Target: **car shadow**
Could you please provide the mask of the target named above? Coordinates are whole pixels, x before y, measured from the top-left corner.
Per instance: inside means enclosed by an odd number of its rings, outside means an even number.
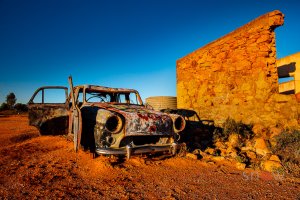
[[[202,120],[199,116],[196,111],[192,110],[184,109],[164,109],[160,111],[162,112],[181,115],[186,121],[186,124],[185,129],[181,132],[180,133],[180,138],[179,142],[183,142],[186,143],[187,149],[187,151],[192,152],[196,149],[200,149],[202,151],[209,147],[213,147],[213,137],[214,133],[216,130],[221,131],[221,128],[216,127],[214,126],[214,122],[211,120]]]

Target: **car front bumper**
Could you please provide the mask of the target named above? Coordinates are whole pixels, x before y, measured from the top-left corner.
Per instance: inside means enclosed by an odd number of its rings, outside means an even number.
[[[157,145],[159,144],[151,145],[153,144],[134,146],[128,145],[124,147],[115,149],[116,148],[96,148],[96,153],[100,155],[126,155],[128,159],[132,156],[130,155],[139,154],[143,154],[161,152],[167,152],[167,151],[173,155],[175,155],[178,151],[179,150],[186,146],[185,143],[179,143],[181,144],[175,143],[171,143],[173,144],[165,144]]]

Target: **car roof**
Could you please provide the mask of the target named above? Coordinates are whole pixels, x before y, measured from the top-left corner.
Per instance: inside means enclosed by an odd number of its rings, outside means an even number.
[[[118,92],[132,92],[136,93],[138,91],[133,89],[119,88],[115,88],[102,86],[92,85],[84,84],[86,85],[79,85],[75,87],[77,88],[81,88],[93,90],[99,91],[103,91]]]

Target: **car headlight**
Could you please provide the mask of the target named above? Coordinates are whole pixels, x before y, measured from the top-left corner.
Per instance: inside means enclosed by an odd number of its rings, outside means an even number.
[[[185,127],[186,123],[185,119],[182,116],[173,114],[169,114],[171,117],[173,122],[173,126],[175,133],[177,133],[183,131]]]
[[[112,115],[110,116],[109,116],[106,122],[105,126],[106,130],[114,134],[119,132],[122,128],[123,123],[121,117],[117,115]]]

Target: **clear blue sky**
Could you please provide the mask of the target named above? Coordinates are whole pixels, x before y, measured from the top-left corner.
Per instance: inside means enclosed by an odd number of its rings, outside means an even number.
[[[94,84],[115,87],[133,88],[139,90],[143,99],[150,96],[163,95],[176,96],[176,60],[212,41],[228,33],[263,14],[277,9],[285,13],[285,25],[276,29],[277,57],[283,57],[300,51],[299,23],[300,17],[300,0],[162,0],[99,0],[95,1],[71,0],[0,0],[0,102],[4,102],[6,95],[10,92],[14,92],[19,102],[26,103],[36,88],[45,85],[68,85],[67,78],[72,73],[74,84]]]

